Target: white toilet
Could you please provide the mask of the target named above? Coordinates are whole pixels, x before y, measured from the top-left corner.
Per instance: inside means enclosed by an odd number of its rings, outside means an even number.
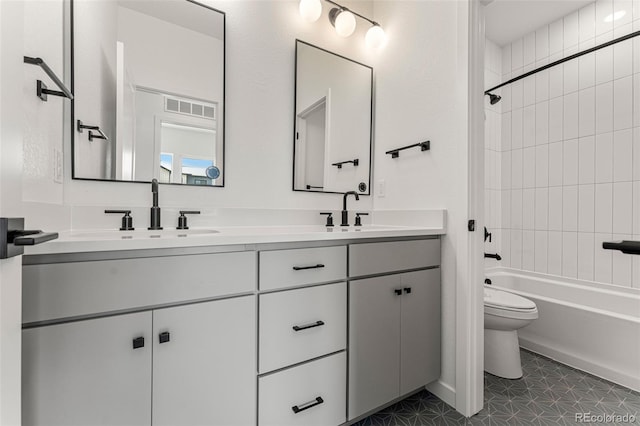
[[[484,292],[484,326],[485,334],[484,351],[485,371],[500,377],[512,379],[517,379],[523,376],[522,371],[517,331],[538,318],[538,311],[534,302],[521,296],[505,291],[495,289],[485,285]]]

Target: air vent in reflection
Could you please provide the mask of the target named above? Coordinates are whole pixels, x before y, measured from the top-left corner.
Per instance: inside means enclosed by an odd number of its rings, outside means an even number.
[[[209,104],[183,99],[178,99],[165,96],[165,111],[194,116],[207,119],[216,120],[216,111],[217,105],[213,104]]]

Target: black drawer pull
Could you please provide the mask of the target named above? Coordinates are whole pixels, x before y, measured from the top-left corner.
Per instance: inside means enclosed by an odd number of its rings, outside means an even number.
[[[295,266],[294,265],[293,270],[297,271],[302,270],[312,269],[323,268],[326,266],[323,264],[315,264],[317,265],[309,266]]]
[[[144,347],[144,341],[145,341],[144,337],[138,337],[133,339],[133,349],[136,349]]]
[[[394,289],[395,294],[397,295],[401,295],[402,293],[402,289]]]
[[[163,332],[159,334],[159,342],[160,344],[165,343],[170,341],[170,333],[168,332]]]
[[[321,320],[320,320],[310,324],[301,326],[297,326],[297,325],[292,327],[294,331],[299,331],[312,328],[321,326],[325,325],[325,322]]]
[[[412,288],[410,287],[406,287],[403,289],[406,294],[410,294],[412,292]]]
[[[292,407],[293,412],[296,414],[303,411],[313,407],[321,404],[325,402],[324,401],[322,397],[318,397],[311,401],[300,405],[296,405]]]

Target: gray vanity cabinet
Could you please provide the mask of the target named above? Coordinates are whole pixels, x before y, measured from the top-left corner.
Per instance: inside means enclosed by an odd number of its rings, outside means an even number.
[[[349,246],[351,260],[365,259],[365,265],[350,264],[350,271],[368,275],[385,273],[379,266],[386,263],[388,270],[394,268],[394,262],[388,258],[400,257],[400,268],[421,270],[350,280],[349,323],[349,420],[354,419],[413,391],[439,378],[440,374],[441,320],[441,310],[440,269],[436,267],[439,263],[439,240],[422,240],[413,242],[369,244]],[[375,262],[377,257],[387,257],[387,261]],[[411,256],[416,260],[406,263]]]
[[[23,332],[23,425],[141,426],[148,425],[234,425],[243,426],[255,423],[256,399],[256,255],[251,251],[173,256],[164,256],[50,263],[34,262],[23,267],[23,287],[24,317],[30,320]]]
[[[152,325],[152,312],[137,313],[28,329],[23,331],[23,398],[22,421],[24,425],[151,425],[151,375],[152,343],[150,333]],[[144,346],[133,349],[133,340],[144,336]]]
[[[256,345],[255,296],[247,296],[236,298],[156,310],[153,313],[153,426],[198,425],[232,425],[245,426],[255,422],[255,383]]]
[[[255,296],[235,298],[144,312],[28,329],[23,332],[24,357],[23,364],[23,424],[28,425],[183,425],[248,425],[255,420],[255,398],[246,397],[255,393]]]

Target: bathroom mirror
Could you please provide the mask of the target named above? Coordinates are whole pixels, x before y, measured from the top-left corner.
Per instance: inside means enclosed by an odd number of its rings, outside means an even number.
[[[372,93],[373,71],[371,67],[304,42],[297,39],[296,46],[293,189],[297,191],[342,193],[352,190],[364,195],[370,195],[372,107]]]
[[[155,177],[160,183],[214,186],[224,186],[225,13],[191,0],[72,0],[72,75],[74,99],[72,106],[73,179],[149,182]]]

